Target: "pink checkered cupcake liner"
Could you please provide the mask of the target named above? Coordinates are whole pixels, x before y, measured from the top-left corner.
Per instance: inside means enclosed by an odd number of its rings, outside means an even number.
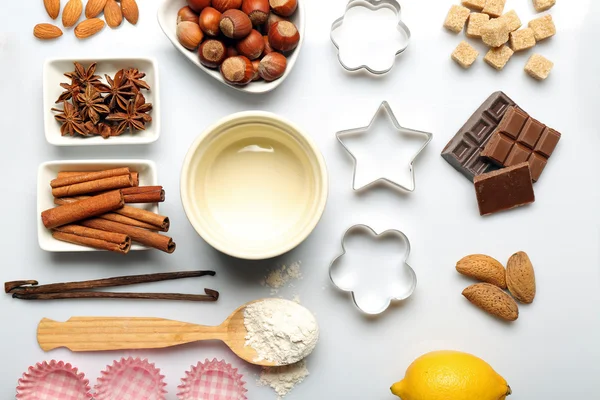
[[[246,393],[245,383],[242,379],[243,377],[238,371],[229,364],[222,360],[218,361],[214,359],[210,362],[207,358],[204,363],[200,362],[189,370],[178,387],[179,391],[176,397],[180,400],[247,400]]]
[[[79,373],[77,368],[66,362],[53,360],[49,362],[38,363],[34,366],[31,366],[18,382],[16,399],[23,400],[92,400],[91,388],[88,381],[83,373]]]
[[[154,364],[142,359],[129,357],[128,359],[123,358],[119,361],[115,361],[102,372],[96,383],[94,397],[95,400],[165,400],[165,396],[166,392],[165,387],[164,376],[160,374],[160,369],[156,368]]]

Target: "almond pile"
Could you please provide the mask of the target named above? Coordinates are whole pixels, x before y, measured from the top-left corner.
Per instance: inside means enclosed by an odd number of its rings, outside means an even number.
[[[535,298],[536,290],[536,284],[534,270],[528,255],[521,251],[514,254],[508,259],[506,270],[500,262],[490,256],[478,254],[467,256],[457,262],[456,269],[461,274],[483,282],[468,286],[462,293],[471,303],[490,314],[507,321],[515,321],[519,315],[519,310],[515,299],[524,304],[531,304]],[[504,291],[507,287],[511,295]]]
[[[69,28],[75,26],[74,31],[75,36],[80,39],[84,39],[92,36],[101,31],[107,23],[112,29],[120,26],[124,18],[133,25],[137,23],[139,16],[139,11],[136,0],[120,0],[120,4],[115,0],[88,0],[85,6],[85,11],[82,0],[67,0],[62,13],[62,24],[64,28]],[[42,40],[54,39],[60,37],[63,33],[60,27],[51,23],[40,23],[35,26],[33,32],[35,37]],[[61,4],[61,0],[44,0],[44,5],[48,14],[53,20],[57,19],[60,13]],[[79,23],[82,14],[85,14],[85,19]],[[104,20],[98,17],[103,13]]]

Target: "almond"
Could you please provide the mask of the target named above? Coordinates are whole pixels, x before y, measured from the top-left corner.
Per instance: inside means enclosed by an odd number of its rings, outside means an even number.
[[[74,30],[75,36],[80,39],[84,39],[89,37],[97,33],[102,30],[105,24],[103,20],[97,18],[88,19],[83,21],[76,26]]]
[[[507,321],[515,321],[518,317],[519,313],[518,306],[514,299],[509,295],[498,287],[488,283],[479,283],[470,286],[463,290],[462,294],[473,304],[488,313]]]
[[[115,28],[121,25],[123,19],[123,15],[121,9],[121,7],[117,4],[115,0],[107,0],[104,10],[104,15],[106,22],[111,28]]]
[[[121,7],[123,15],[127,21],[134,25],[138,22],[139,15],[139,11],[138,6],[135,0],[121,0]]]
[[[63,34],[60,28],[52,24],[46,23],[42,23],[36,25],[33,32],[34,36],[39,39],[45,40],[58,38]]]
[[[493,258],[486,255],[478,254],[468,255],[457,262],[456,269],[459,273],[477,280],[495,285],[502,289],[506,289],[506,270],[500,262]]]
[[[97,17],[104,9],[107,0],[88,0],[85,10],[85,15],[88,19]]]
[[[514,298],[523,303],[528,304],[532,303],[536,294],[536,284],[534,270],[531,262],[528,256],[525,252],[520,251],[512,255],[509,259],[507,264],[506,279],[509,290],[514,297]]]
[[[75,25],[79,19],[81,15],[83,9],[83,5],[82,0],[69,0],[65,6],[63,10],[62,19],[63,26],[67,28]]]
[[[52,19],[56,19],[58,16],[60,12],[60,0],[44,0],[44,6],[48,14]]]

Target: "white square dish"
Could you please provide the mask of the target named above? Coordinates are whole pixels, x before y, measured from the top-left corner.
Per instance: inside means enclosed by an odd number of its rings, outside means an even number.
[[[226,83],[223,79],[218,69],[211,69],[207,68],[200,63],[197,52],[188,50],[179,43],[176,33],[176,25],[178,11],[187,4],[186,0],[163,0],[158,10],[158,21],[164,33],[174,46],[187,58],[199,68],[213,78],[227,86],[240,91],[251,93],[265,93],[275,89],[287,78],[292,71],[299,55],[303,44],[305,33],[305,15],[304,2],[310,0],[299,0],[296,12],[289,18],[296,26],[300,35],[300,40],[296,49],[287,56],[287,67],[283,76],[275,81],[267,82],[262,80],[251,82],[245,86],[237,86]]]
[[[92,171],[122,167],[129,167],[133,170],[139,172],[139,182],[140,186],[153,186],[158,185],[156,166],[154,162],[147,160],[69,160],[67,161],[53,161],[42,163],[38,168],[37,191],[37,209],[38,241],[41,248],[46,251],[53,252],[78,252],[101,251],[101,250],[86,247],[60,241],[53,238],[50,230],[46,229],[41,220],[41,213],[45,210],[55,207],[54,200],[50,186],[50,181],[55,178],[60,171]],[[158,213],[158,204],[144,204],[143,208],[153,212]],[[137,244],[133,244],[130,250],[147,250],[148,247]],[[137,208],[143,205],[136,205]]]
[[[158,70],[156,60],[149,58],[96,58],[94,59],[50,59],[45,61],[43,71],[43,104],[44,126],[46,140],[51,144],[58,146],[114,145],[148,144],[158,140],[160,133],[160,104]],[[137,68],[146,74],[145,80],[151,89],[142,91],[147,103],[152,103],[153,108],[149,115],[152,117],[152,121],[146,125],[146,129],[135,133],[127,132],[121,135],[105,139],[100,136],[86,137],[78,136],[62,136],[60,132],[60,123],[54,118],[55,113],[50,109],[57,106],[55,102],[63,91],[59,83],[70,83],[69,78],[65,77],[63,73],[74,71],[74,61],[81,63],[86,69],[92,62],[97,62],[97,68],[95,74],[101,76],[103,82],[106,83],[105,74],[113,77],[116,72],[124,68]]]

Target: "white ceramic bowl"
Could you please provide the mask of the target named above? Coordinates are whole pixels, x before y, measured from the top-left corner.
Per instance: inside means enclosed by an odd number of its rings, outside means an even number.
[[[207,129],[194,141],[187,154],[183,166],[180,186],[183,206],[189,220],[201,237],[216,249],[231,256],[244,259],[268,259],[282,254],[294,248],[307,238],[319,221],[325,208],[328,192],[328,176],[324,159],[312,140],[295,125],[271,113],[252,111],[235,114],[225,118]]]
[[[38,241],[41,248],[46,251],[53,252],[78,252],[101,251],[97,249],[77,245],[57,240],[53,238],[50,230],[46,229],[41,220],[41,213],[45,210],[55,207],[50,185],[50,181],[56,178],[58,172],[63,171],[91,171],[123,167],[129,167],[133,170],[139,172],[139,184],[142,186],[151,186],[158,185],[156,166],[154,162],[146,160],[70,160],[68,161],[52,161],[43,163],[38,167],[37,190],[37,207]],[[134,206],[149,210],[158,214],[158,204],[140,204]],[[146,250],[148,247],[137,244],[133,244],[130,250]]]
[[[51,144],[58,146],[114,145],[148,144],[156,141],[160,134],[160,104],[158,70],[156,60],[149,58],[95,58],[93,59],[50,59],[45,61],[43,71],[43,106],[44,124],[46,140]],[[63,91],[60,83],[70,83],[70,79],[64,76],[64,72],[69,72],[74,70],[73,64],[76,60],[87,68],[92,62],[97,62],[96,74],[101,76],[102,82],[106,83],[104,75],[108,74],[112,78],[117,71],[124,68],[137,68],[142,72],[146,73],[145,81],[149,84],[151,90],[143,90],[142,93],[148,103],[152,103],[153,109],[150,113],[153,122],[146,124],[146,129],[133,134],[128,131],[119,136],[112,137],[105,139],[100,136],[89,137],[75,136],[61,136],[60,129],[60,124],[55,118],[56,113],[50,110],[54,107],[60,108],[62,107],[54,103]]]
[[[263,93],[268,92],[278,87],[287,77],[292,71],[299,55],[303,44],[305,33],[305,18],[304,1],[311,1],[309,0],[299,0],[296,12],[289,18],[296,26],[300,35],[300,40],[296,49],[287,56],[287,67],[283,77],[271,82],[260,81],[252,82],[244,86],[240,86],[230,85],[224,81],[218,69],[209,69],[202,65],[199,61],[197,52],[188,50],[179,43],[176,33],[176,25],[178,11],[187,4],[186,0],[163,0],[158,10],[158,21],[164,33],[172,43],[181,53],[202,70],[215,79],[227,86],[244,92],[253,93]]]

